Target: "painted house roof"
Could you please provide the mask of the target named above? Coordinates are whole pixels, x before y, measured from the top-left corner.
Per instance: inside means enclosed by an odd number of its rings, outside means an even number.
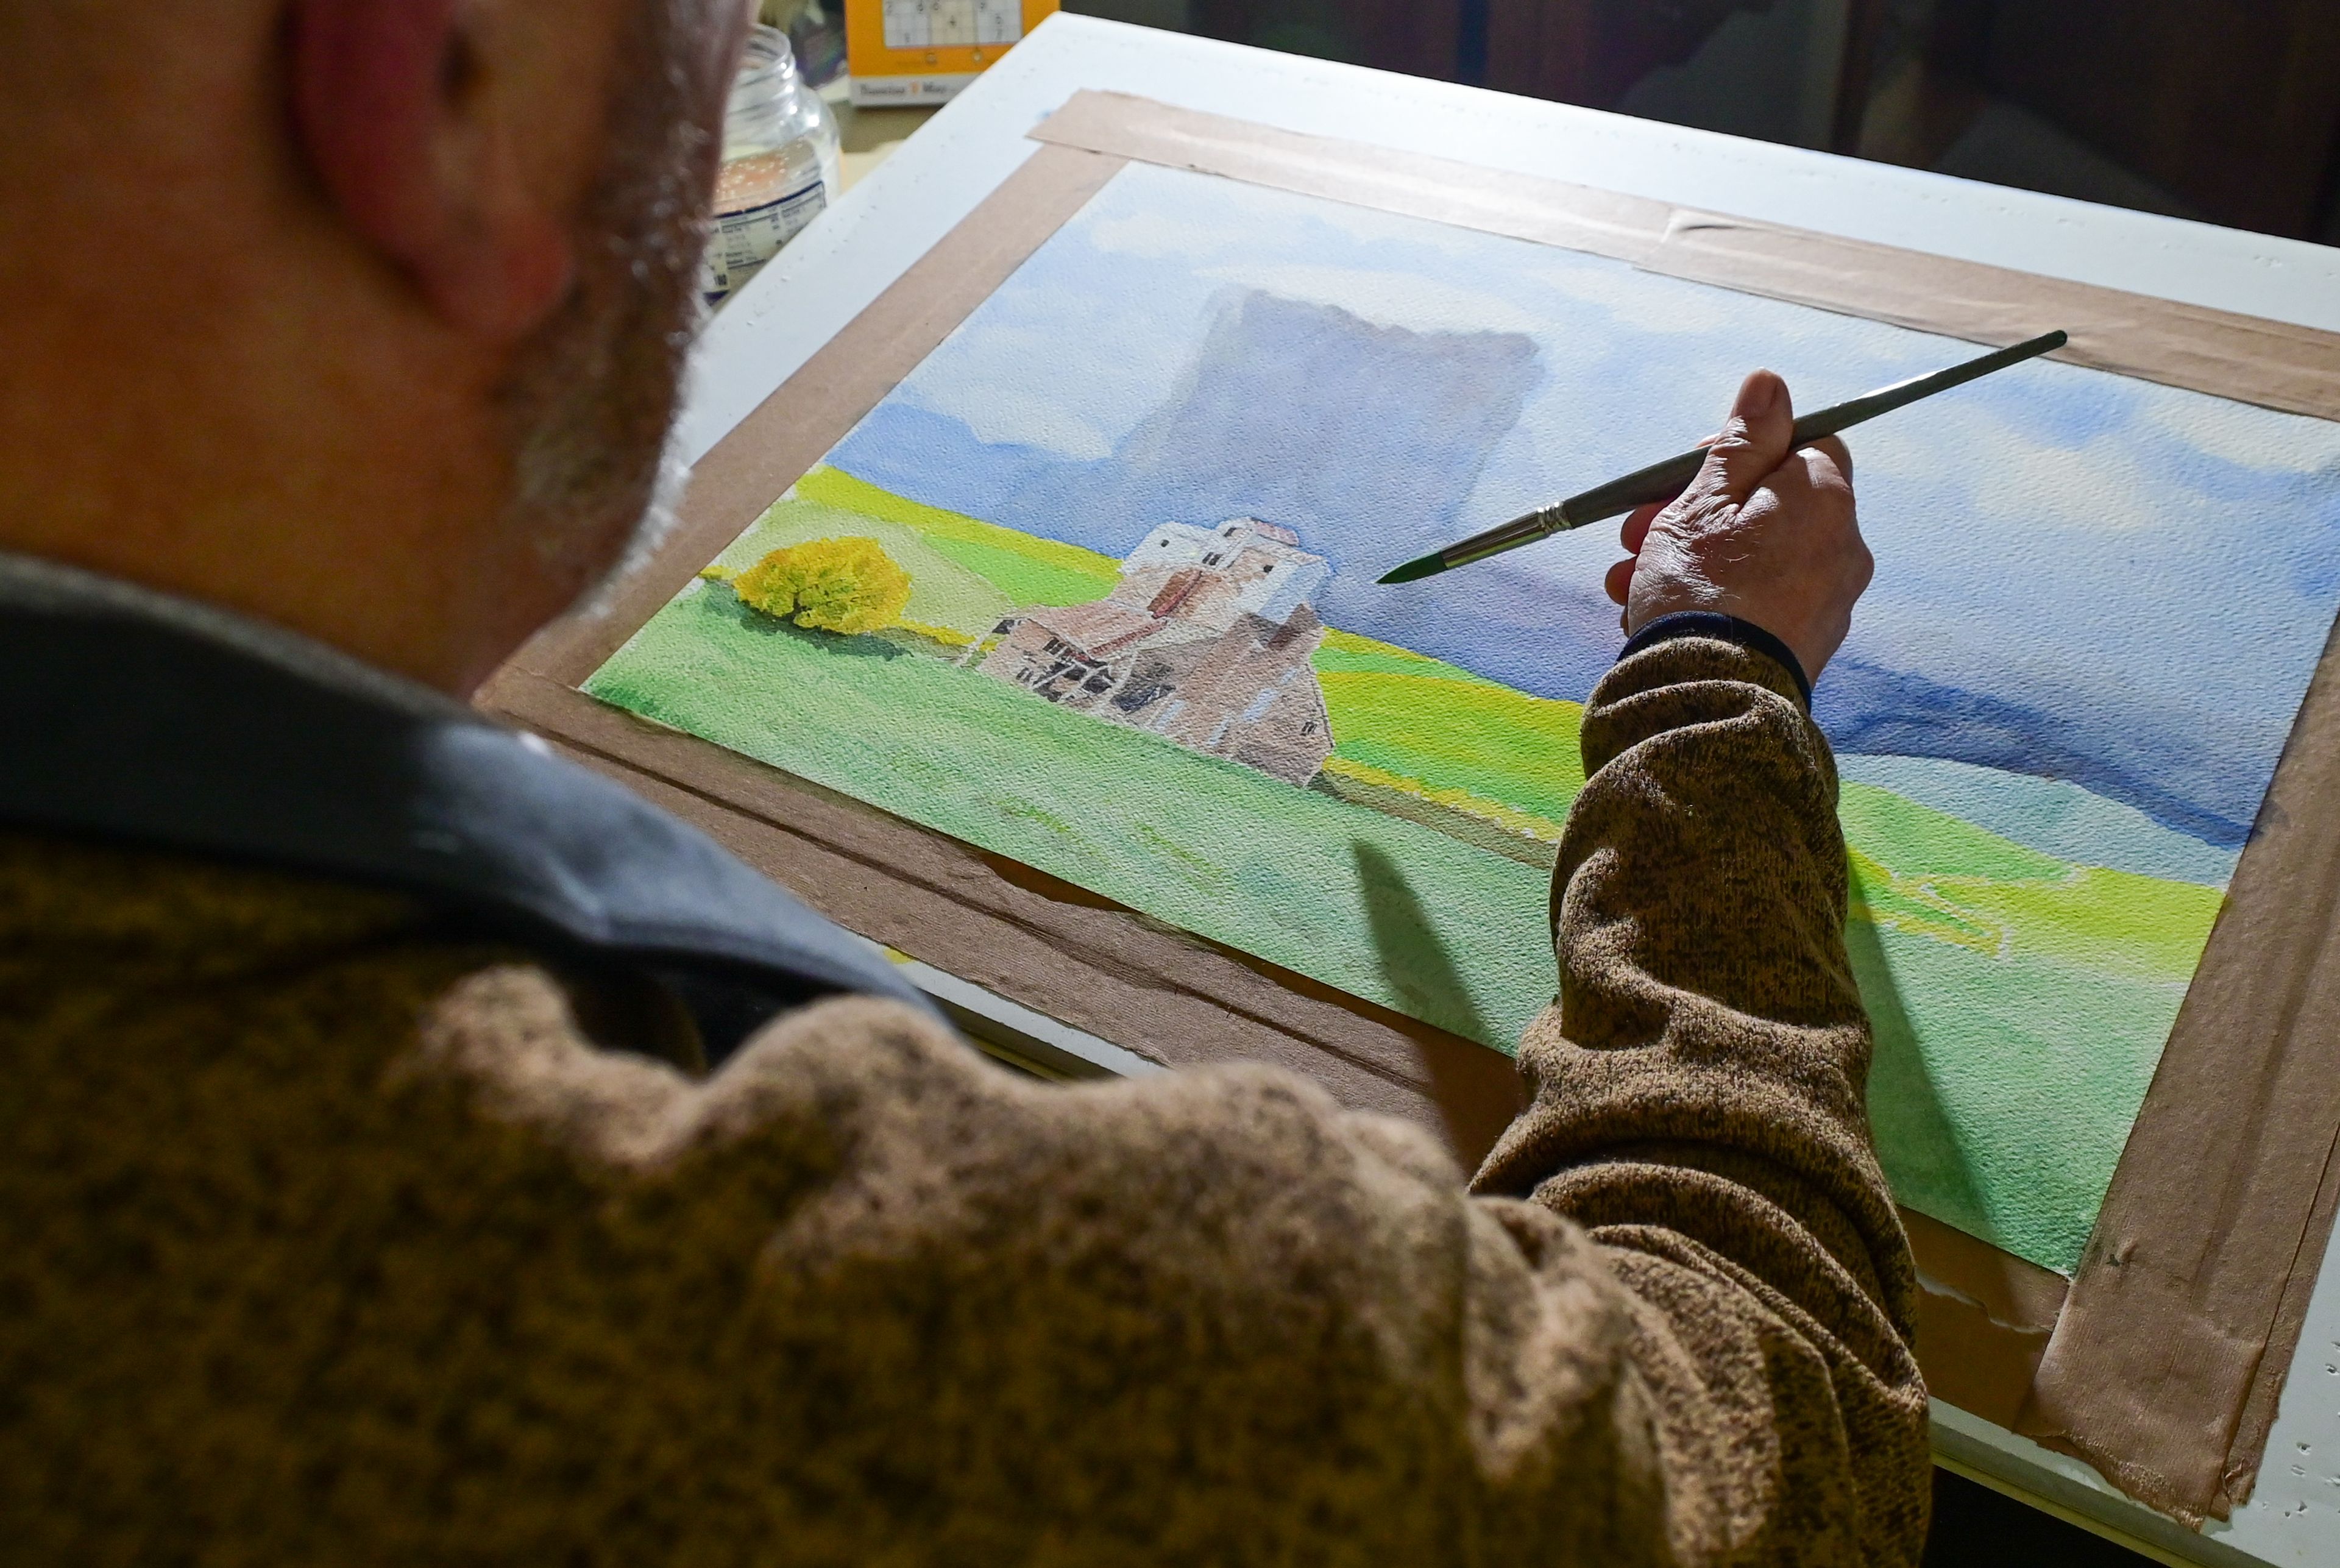
[[[1036,610],[1026,618],[1089,657],[1101,660],[1115,656],[1163,624],[1157,618],[1123,603],[1106,600]]]

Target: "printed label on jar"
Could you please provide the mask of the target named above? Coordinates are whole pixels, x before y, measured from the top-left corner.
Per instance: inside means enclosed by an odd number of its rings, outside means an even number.
[[[774,254],[825,209],[826,198],[824,184],[817,177],[800,189],[766,203],[715,215],[702,269],[702,291],[709,306],[717,305],[749,282]]]

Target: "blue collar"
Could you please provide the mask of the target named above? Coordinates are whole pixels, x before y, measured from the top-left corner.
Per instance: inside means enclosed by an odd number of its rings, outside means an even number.
[[[815,913],[706,837],[609,781],[444,698],[292,635],[106,578],[21,557],[0,554],[0,824],[154,847],[406,892],[475,928],[522,941],[746,988],[775,1009],[824,995],[860,992],[931,1007],[874,948]]]

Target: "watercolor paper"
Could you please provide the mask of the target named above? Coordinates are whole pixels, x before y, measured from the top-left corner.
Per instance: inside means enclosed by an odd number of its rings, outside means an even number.
[[[1596,256],[1140,164],[1125,168],[841,442],[586,683],[591,693],[1348,991],[1505,1049],[1553,989],[1544,907],[1552,847],[1578,787],[1577,716],[1621,640],[1599,580],[1618,551],[1605,526],[1413,585],[1374,586],[1387,566],[1684,446],[1711,430],[1745,369],[1770,364],[1811,408],[1971,354],[1957,341],[1646,273]],[[1815,706],[1839,754],[1855,890],[1849,944],[1879,1034],[1870,1098],[1882,1156],[1903,1203],[2061,1273],[2076,1263],[2340,601],[2340,426],[2058,363],[2036,362],[1862,428],[1850,441],[1878,577]]]

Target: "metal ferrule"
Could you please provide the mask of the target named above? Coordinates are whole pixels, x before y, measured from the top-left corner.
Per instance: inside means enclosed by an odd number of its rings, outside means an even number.
[[[1462,566],[1509,550],[1528,541],[1545,537],[1564,525],[1558,507],[1530,513],[1448,546],[1440,552],[1449,569]]]

